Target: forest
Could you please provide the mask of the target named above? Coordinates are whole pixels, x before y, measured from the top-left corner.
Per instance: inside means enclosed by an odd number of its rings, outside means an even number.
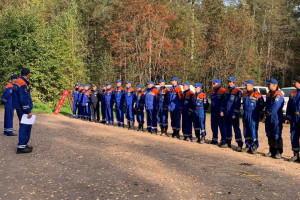
[[[246,79],[253,79],[257,85],[264,85],[266,80],[272,77],[278,79],[280,87],[291,86],[292,77],[296,74],[300,75],[300,37],[299,32],[300,0],[180,0],[0,0],[0,92],[2,93],[12,73],[19,75],[20,71],[24,66],[32,70],[31,87],[34,102],[56,103],[64,89],[72,89],[75,82],[102,85],[109,81],[113,83],[119,79],[132,81],[134,86],[138,84],[146,84],[150,79],[156,83],[162,78],[168,81],[174,76],[179,77],[180,82],[189,81],[192,85],[200,81],[204,86],[204,91],[209,91],[212,79],[219,78],[226,83],[228,76],[235,76],[240,86]]]

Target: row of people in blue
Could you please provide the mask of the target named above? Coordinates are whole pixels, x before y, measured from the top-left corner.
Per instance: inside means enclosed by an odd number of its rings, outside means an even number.
[[[113,125],[113,106],[115,103],[115,114],[118,126],[124,127],[124,113],[127,120],[128,128],[133,128],[135,119],[134,114],[139,125],[137,130],[143,130],[144,118],[144,110],[146,110],[147,126],[147,131],[153,133],[157,133],[157,122],[161,130],[161,134],[167,134],[168,126],[168,114],[170,111],[171,124],[173,132],[172,137],[180,138],[180,134],[181,126],[184,140],[192,140],[192,130],[194,129],[197,142],[204,143],[206,134],[205,126],[206,112],[209,106],[206,94],[202,90],[202,84],[198,82],[195,86],[195,93],[190,90],[190,85],[187,81],[183,83],[183,92],[178,84],[178,78],[174,77],[171,81],[172,85],[169,89],[165,87],[166,81],[161,79],[159,89],[157,89],[152,81],[148,82],[146,91],[144,93],[141,85],[137,85],[136,90],[132,88],[130,80],[126,82],[126,87],[124,90],[121,80],[117,81],[117,89],[113,90],[110,83],[102,86],[102,92],[97,92],[99,95],[98,103],[101,101],[102,121],[109,125]],[[238,146],[236,150],[240,152],[256,153],[259,146],[258,137],[258,129],[261,112],[264,112],[265,118],[265,129],[268,140],[269,152],[264,155],[269,157],[280,158],[283,151],[282,131],[284,119],[282,110],[284,103],[283,95],[278,89],[278,81],[272,78],[265,84],[269,87],[269,92],[266,96],[266,102],[260,93],[254,88],[255,84],[253,80],[248,80],[244,83],[246,91],[244,92],[236,86],[237,79],[231,76],[228,80],[228,89],[223,88],[220,80],[216,79],[211,82],[213,87],[210,92],[211,106],[211,119],[212,139],[211,144],[218,144],[223,148],[231,147],[232,136],[234,131],[235,140]],[[294,154],[291,160],[295,161],[299,161],[299,112],[300,108],[299,77],[296,77],[293,83],[297,89],[291,93],[290,99],[288,103],[287,116],[291,125],[291,137]],[[241,101],[242,103],[243,113],[242,117],[244,141],[240,127],[240,113]],[[219,141],[218,137],[219,129],[221,137]],[[73,116],[76,117],[75,111]]]
[[[28,144],[31,134],[32,125],[26,124],[21,123],[21,120],[24,114],[27,114],[27,118],[31,118],[33,114],[32,112],[33,106],[29,85],[30,71],[28,68],[23,68],[21,71],[21,77],[14,75],[11,76],[11,82],[8,83],[2,97],[1,103],[4,104],[5,109],[4,118],[4,135],[9,136],[18,136],[13,131],[13,124],[14,110],[15,108],[20,123],[19,132],[19,140],[17,148],[17,153],[19,154],[24,153],[28,153],[32,152],[33,147]]]

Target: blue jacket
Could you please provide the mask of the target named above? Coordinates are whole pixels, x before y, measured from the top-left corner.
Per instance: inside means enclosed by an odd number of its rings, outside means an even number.
[[[21,77],[17,79],[15,85],[14,83],[14,88],[13,93],[15,93],[13,100],[14,108],[15,108],[19,110],[23,110],[24,113],[27,114],[31,113],[32,108],[33,110],[33,105],[30,91],[29,86],[29,82],[23,77]]]
[[[198,94],[197,91],[193,97],[193,110],[199,109],[203,109],[205,111],[207,110],[209,106],[209,102],[208,102],[206,94],[201,91]]]
[[[231,88],[225,90],[225,95],[223,99],[221,108],[221,112],[223,112],[230,116],[234,116],[237,117],[239,116],[241,103],[242,91],[238,88],[235,86]]]
[[[73,98],[74,102],[78,102],[79,94],[79,88],[75,88],[73,92]]]
[[[177,86],[172,86],[170,89],[170,100],[169,109],[170,111],[179,110],[181,109],[181,100],[183,95],[180,86],[176,85]]]
[[[182,103],[182,107],[181,105],[183,111],[188,111],[193,112],[193,98],[195,94],[189,89],[187,91],[186,89],[183,93]]]
[[[108,105],[112,106],[114,103],[114,97],[115,99],[114,95],[114,91],[111,87],[110,89],[106,89],[105,94],[105,99],[106,105]]]
[[[2,102],[0,102],[6,106],[4,107],[11,107],[13,103],[13,82],[12,84],[11,82],[7,84],[6,88],[3,93],[2,98]]]
[[[165,110],[163,109],[167,110],[169,106],[170,100],[170,94],[169,90],[165,87],[161,87],[159,90],[158,95],[158,106],[159,110]]]
[[[133,106],[133,104],[134,104],[136,100],[136,96],[135,91],[132,87],[125,89],[125,100],[124,105],[127,106]]]
[[[145,106],[145,93],[141,91],[139,91],[138,93],[137,91],[136,97],[136,101],[135,108],[139,110],[139,111],[143,111]]]
[[[151,88],[146,90],[145,97],[145,106],[146,110],[152,110],[157,109],[158,99],[158,91],[156,87],[154,86]]]
[[[210,92],[211,102],[211,114],[215,116],[220,116],[222,102],[225,95],[225,88],[221,87],[220,87],[216,89],[212,89]]]
[[[266,96],[266,108],[265,113],[267,117],[271,117],[271,119],[276,119],[283,120],[283,113],[282,109],[284,105],[284,100],[283,95],[280,91],[276,90],[275,92],[269,92]]]
[[[244,109],[243,118],[245,120],[253,120],[257,122],[259,122],[259,117],[260,111],[263,111],[264,107],[264,100],[262,96],[259,92],[254,89],[254,91],[253,92],[249,92],[247,91],[243,93],[243,111]]]
[[[82,105],[85,106],[86,106],[86,104],[90,102],[90,92],[92,91],[88,90],[85,90],[82,97]]]
[[[300,89],[298,89],[290,93],[289,99],[287,107],[287,111],[286,114],[287,118],[293,122],[300,122]]]
[[[119,88],[118,86],[116,90],[115,91],[115,98],[116,106],[119,107],[123,107],[125,98],[125,92],[123,87],[121,85]]]

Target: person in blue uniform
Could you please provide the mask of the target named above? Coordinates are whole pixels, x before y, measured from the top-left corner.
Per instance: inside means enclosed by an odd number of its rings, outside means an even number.
[[[226,118],[224,118],[225,122],[226,138],[226,143],[221,143],[221,147],[223,148],[227,148],[227,147],[231,148],[232,134],[232,127],[233,127],[235,134],[235,139],[238,145],[238,151],[242,150],[243,143],[242,138],[241,131],[239,126],[240,120],[239,122],[240,111],[242,92],[236,85],[236,78],[231,76],[228,80],[228,89],[225,90],[225,95],[222,103],[220,116]]]
[[[86,120],[90,120],[91,116],[90,105],[90,92],[91,92],[89,88],[90,87],[89,84],[86,84],[84,87],[83,97],[82,104],[84,111],[84,115],[83,119]]]
[[[266,82],[266,86],[267,85],[269,89],[269,93],[267,93],[266,98],[265,121],[265,129],[267,137],[268,137],[269,151],[265,156],[268,157],[273,157],[280,160],[283,149],[282,131],[283,125],[283,113],[282,109],[284,105],[284,97],[282,93],[278,90],[278,82],[276,79],[272,78],[270,80]]]
[[[182,110],[182,131],[184,138],[183,140],[187,140],[188,137],[192,142],[192,135],[193,119],[193,103],[194,91],[193,93],[190,89],[190,83],[188,82],[184,82],[183,85],[184,92],[183,93],[182,104],[181,108],[182,106],[181,112]]]
[[[126,116],[128,127],[128,129],[134,129],[134,105],[136,101],[136,94],[134,88],[132,88],[132,83],[131,81],[127,81],[126,83],[125,96],[124,106],[125,108]]]
[[[33,113],[31,112],[33,108],[33,105],[28,81],[31,75],[30,72],[31,71],[27,68],[23,68],[21,71],[21,77],[17,79],[15,85],[14,83],[14,88],[13,92],[14,94],[13,103],[15,110],[16,108],[17,115],[19,119],[19,122],[21,122],[22,117],[25,113],[29,119],[32,117]],[[29,140],[30,140],[32,125],[24,124],[20,123],[19,132],[19,140],[17,149],[17,153],[19,154],[24,153],[28,153],[32,152],[33,147],[28,145]]]
[[[291,140],[292,147],[292,150],[294,154],[291,158],[290,161],[294,162],[296,161],[300,161],[299,155],[300,145],[300,111],[300,76],[296,76],[293,80],[293,83],[296,89],[290,93],[287,107],[287,111],[286,113],[287,119],[286,124],[289,120],[290,124]]]
[[[120,127],[124,127],[124,106],[125,92],[123,87],[122,86],[122,82],[123,81],[119,80],[117,82],[117,88],[115,90],[115,112],[117,121],[117,125]]]
[[[195,86],[195,94],[193,97],[193,106],[194,120],[194,124],[195,134],[197,139],[197,143],[203,144],[204,143],[205,143],[206,132],[205,125],[206,116],[206,112],[209,106],[209,105],[206,94],[202,91],[202,84],[200,83],[196,83]]]
[[[102,119],[101,123],[105,124],[106,122],[106,104],[105,97],[106,85],[102,85],[102,90],[100,94],[101,104],[101,111]]]
[[[211,144],[218,145],[218,129],[220,129],[221,141],[220,139],[221,144],[225,144],[226,142],[226,133],[224,120],[224,116],[220,116],[221,110],[221,105],[225,94],[225,90],[226,89],[221,86],[221,81],[220,79],[216,79],[212,81],[212,85],[213,87],[210,92],[211,104],[211,129],[213,134]]]
[[[100,120],[99,108],[100,96],[100,92],[97,88],[96,84],[92,84],[92,90],[90,92],[90,105],[91,117],[91,121],[94,122],[99,122]]]
[[[13,100],[13,91],[14,85],[16,81],[19,78],[15,75],[12,75],[11,77],[11,81],[7,84],[6,88],[2,96],[2,105],[3,103],[5,108],[4,119],[4,135],[11,136],[17,136],[17,134],[13,133],[13,119],[14,115]]]
[[[157,134],[157,107],[158,101],[157,103],[158,97],[158,91],[157,89],[152,81],[149,81],[147,84],[147,89],[145,93],[145,106],[147,117],[147,131],[153,134]]]
[[[114,102],[115,98],[114,95],[114,91],[111,87],[111,83],[107,83],[106,86],[105,96],[106,110],[106,125],[112,125],[114,124],[113,107]]]
[[[75,118],[77,117],[77,113],[78,105],[77,106],[79,91],[79,83],[76,83],[75,86],[73,93],[73,116],[71,117]]]
[[[257,149],[259,146],[258,137],[259,117],[264,108],[264,100],[262,96],[254,87],[255,84],[253,80],[248,80],[244,83],[246,90],[243,94],[243,119],[244,135],[246,147],[242,150],[250,153],[255,154],[257,153]]]
[[[78,117],[79,119],[83,119],[84,117],[84,107],[82,105],[83,97],[84,89],[84,85],[82,84],[80,84],[78,91],[78,99],[77,103],[78,109]]]
[[[170,98],[169,109],[171,117],[171,125],[173,130],[172,137],[177,137],[179,140],[180,138],[181,118],[181,104],[182,96],[183,96],[181,88],[178,84],[179,79],[177,77],[173,77],[171,80],[172,86],[170,89]]]
[[[144,126],[143,128],[144,122],[144,116],[145,98],[145,94],[142,90],[142,85],[138,85],[136,88],[136,101],[135,105],[136,117],[138,123],[138,127],[137,131],[144,131]]]
[[[164,134],[168,136],[167,132],[168,128],[168,114],[169,100],[170,94],[168,88],[166,88],[165,83],[166,83],[165,80],[161,79],[159,83],[160,87],[158,94],[158,122],[161,129],[161,135]]]

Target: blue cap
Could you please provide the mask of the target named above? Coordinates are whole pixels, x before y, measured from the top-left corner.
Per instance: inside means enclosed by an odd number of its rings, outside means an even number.
[[[12,75],[11,77],[11,81],[13,79],[18,79],[18,76],[16,75]]]
[[[173,81],[177,81],[178,83],[179,79],[176,77],[174,77],[170,80]]]
[[[190,86],[190,83],[186,81],[186,82],[183,83],[183,85],[187,85]]]
[[[131,81],[127,81],[126,84],[130,83],[131,84],[133,83]]]
[[[89,87],[90,85],[89,84],[85,84],[84,87]]]
[[[220,79],[216,79],[212,81],[213,85],[215,83],[217,83],[221,85],[221,80]]]
[[[227,80],[231,82],[236,82],[236,78],[235,77],[231,77]]]
[[[27,68],[23,68],[21,71],[21,74],[29,74],[30,72],[31,71]]]
[[[143,88],[143,86],[142,85],[138,85],[137,84],[136,89]]]
[[[107,86],[112,84],[110,83],[109,81],[106,85]]]
[[[104,87],[106,87],[106,85],[102,85],[102,89]]]
[[[200,83],[196,83],[195,86],[195,88],[200,87],[202,88],[202,84]]]
[[[163,79],[162,79],[158,82],[160,83],[164,83],[167,82]]]
[[[122,83],[122,81],[121,80],[117,80],[117,83]]]
[[[244,85],[249,84],[253,85],[254,87],[255,83],[253,80],[248,80],[243,83]]]
[[[148,84],[154,84],[154,82],[153,81],[150,81],[146,84],[150,85]]]
[[[270,80],[266,82],[266,85],[273,84],[278,84],[278,81],[276,79],[272,78]]]
[[[80,84],[80,87],[84,87],[84,85],[82,84]]]

